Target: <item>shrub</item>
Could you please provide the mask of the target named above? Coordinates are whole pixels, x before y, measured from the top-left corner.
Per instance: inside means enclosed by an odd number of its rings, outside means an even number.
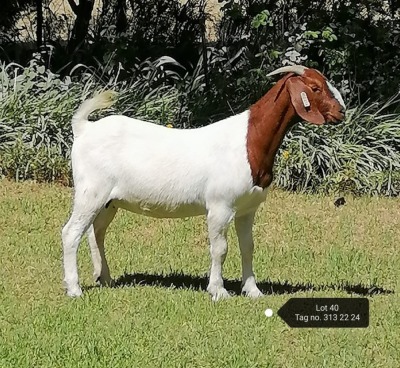
[[[13,144],[8,146],[2,150],[0,158],[0,175],[17,180],[32,179],[41,182],[58,182],[67,185],[71,185],[71,173],[69,160],[58,152],[58,148],[53,145],[49,147],[42,146],[38,147],[32,146],[25,143],[19,137]]]
[[[165,70],[165,65],[174,61],[167,59],[159,59],[153,63],[147,62],[141,64],[141,75],[133,83],[119,82],[115,76],[109,76],[96,70],[82,66],[78,76],[70,75],[62,79],[43,66],[38,55],[25,68],[16,64],[0,64],[0,92],[2,104],[0,111],[0,175],[20,180],[31,179],[42,181],[58,181],[68,184],[72,182],[69,161],[70,150],[72,143],[71,117],[80,103],[98,90],[111,88],[119,92],[119,99],[112,111],[164,124],[170,124],[176,120],[180,110],[177,89],[164,83],[166,76],[171,78],[172,74]],[[102,111],[93,117],[96,118],[107,112]]]
[[[385,114],[384,111],[392,105],[399,102],[398,96],[382,105],[375,103],[350,110],[344,123],[336,126],[326,126],[316,127],[309,124],[299,124],[286,136],[277,159],[276,172],[276,184],[286,189],[304,191],[331,191],[352,192],[356,194],[373,194],[400,195],[400,116],[393,114]]]
[[[169,124],[181,128],[203,125],[243,110],[266,90],[267,81],[259,70],[252,71],[246,81],[227,85],[232,91],[237,87],[236,97],[231,99],[232,94],[220,95],[214,85],[207,87],[202,58],[192,73],[183,74],[185,69],[169,57],[162,57],[152,62],[148,60],[136,66],[136,76],[130,83],[118,80],[122,67],[95,69],[78,66],[72,70],[72,74],[62,78],[42,67],[40,59],[35,59],[25,68],[15,64],[0,64],[0,89],[2,104],[0,111],[0,175],[14,178],[18,180],[31,179],[42,181],[57,181],[69,184],[71,180],[69,156],[72,141],[71,118],[77,106],[93,92],[103,89],[112,89],[119,92],[119,99],[111,111],[165,125]],[[400,100],[400,96],[396,96],[384,104],[374,103],[349,110],[345,123],[335,126],[313,126],[309,124],[300,124],[287,134],[277,158],[275,169],[275,184],[283,188],[298,191],[325,192],[335,191],[368,194],[400,195],[400,116],[388,113]],[[216,69],[226,67],[231,76],[235,74],[240,64],[240,54],[236,59],[228,61],[223,53],[210,49],[208,63]],[[249,80],[259,87],[253,89],[253,95],[245,93],[249,86]],[[224,103],[229,107],[231,101],[236,111],[224,109]],[[218,77],[212,71],[209,76],[213,82]],[[98,112],[94,119],[110,112]]]

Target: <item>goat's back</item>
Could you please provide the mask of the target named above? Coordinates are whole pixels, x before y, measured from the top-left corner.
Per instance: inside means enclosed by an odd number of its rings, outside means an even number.
[[[110,116],[87,124],[80,136],[74,140],[72,152],[72,162],[75,186],[94,187],[98,190],[107,193],[107,198],[118,199],[132,203],[143,202],[171,207],[181,204],[193,204],[204,206],[209,199],[233,201],[244,192],[252,187],[250,168],[247,159],[246,142],[248,111],[208,126],[196,129],[172,129],[124,116]]]

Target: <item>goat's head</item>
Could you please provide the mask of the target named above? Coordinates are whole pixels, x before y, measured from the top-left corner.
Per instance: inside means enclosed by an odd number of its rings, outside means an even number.
[[[290,96],[291,102],[297,114],[304,120],[314,124],[320,125],[326,123],[330,123],[335,124],[340,122],[344,119],[346,108],[342,97],[338,90],[330,83],[322,73],[314,69],[310,69],[300,65],[281,67],[267,75],[270,76],[282,73],[292,73],[285,78],[282,88],[286,88]]]

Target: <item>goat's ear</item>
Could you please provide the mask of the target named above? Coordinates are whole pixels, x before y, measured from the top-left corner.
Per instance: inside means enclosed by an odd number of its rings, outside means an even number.
[[[315,93],[306,84],[302,82],[300,78],[291,78],[286,81],[287,88],[289,92],[292,104],[295,109],[297,114],[303,119],[308,122],[319,125],[323,124],[325,120],[323,116],[319,111],[316,105],[316,102],[313,97]]]

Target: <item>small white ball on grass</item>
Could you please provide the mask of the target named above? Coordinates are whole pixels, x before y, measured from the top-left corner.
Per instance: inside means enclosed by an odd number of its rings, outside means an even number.
[[[266,317],[270,317],[274,314],[273,313],[272,309],[268,309],[270,308],[266,309],[264,313],[265,313]]]

